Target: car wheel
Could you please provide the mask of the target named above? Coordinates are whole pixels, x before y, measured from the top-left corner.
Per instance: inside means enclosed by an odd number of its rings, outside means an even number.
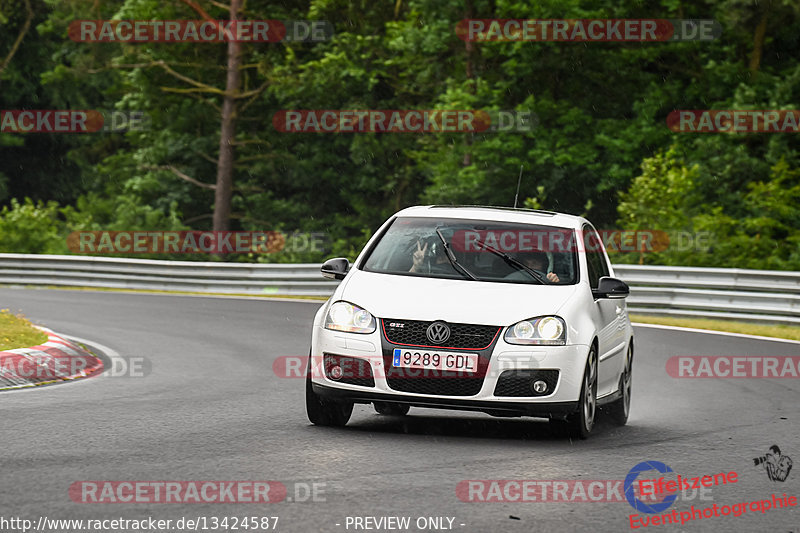
[[[353,408],[353,402],[339,402],[325,399],[321,397],[313,391],[311,379],[311,364],[309,355],[309,365],[307,370],[306,389],[306,410],[308,418],[313,425],[326,426],[332,426],[341,427],[346,425],[351,416]]]
[[[625,366],[623,372],[620,377],[620,382],[619,389],[622,395],[619,399],[613,402],[609,407],[609,413],[613,422],[620,426],[624,426],[627,422],[630,410],[632,383],[632,371],[633,347],[631,343],[627,351]]]
[[[597,373],[598,367],[596,347],[592,346],[588,356],[580,395],[578,412],[571,415],[567,418],[567,428],[570,436],[586,439],[590,434],[594,425],[597,408],[597,383],[598,377]]]
[[[410,406],[406,405],[389,403],[385,402],[374,402],[373,404],[376,412],[381,415],[400,416],[404,416],[409,412]]]

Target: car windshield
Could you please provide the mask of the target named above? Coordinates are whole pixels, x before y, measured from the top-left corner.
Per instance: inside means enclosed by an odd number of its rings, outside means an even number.
[[[372,249],[361,268],[366,271],[393,274],[454,279],[474,279],[482,281],[535,284],[575,284],[578,279],[578,264],[573,229],[548,226],[481,220],[441,219],[425,217],[400,217],[395,220]]]

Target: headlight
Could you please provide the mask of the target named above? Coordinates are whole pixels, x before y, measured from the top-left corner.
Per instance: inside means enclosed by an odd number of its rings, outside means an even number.
[[[326,329],[356,333],[373,333],[376,329],[376,320],[369,312],[359,307],[344,301],[339,301],[331,305],[327,313],[324,326]]]
[[[566,326],[564,320],[559,317],[551,316],[544,316],[521,321],[507,328],[504,339],[507,343],[513,344],[534,345],[566,345]]]

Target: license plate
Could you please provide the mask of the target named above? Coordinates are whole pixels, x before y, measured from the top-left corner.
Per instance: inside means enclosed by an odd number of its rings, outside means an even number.
[[[393,350],[393,358],[392,367],[449,371],[476,372],[478,365],[478,354],[471,354],[417,350],[396,349]]]

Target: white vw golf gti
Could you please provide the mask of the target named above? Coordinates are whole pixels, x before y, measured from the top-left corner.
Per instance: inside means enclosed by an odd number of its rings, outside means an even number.
[[[322,267],[323,276],[343,281],[315,316],[306,384],[306,409],[312,424],[342,427],[350,418],[354,403],[372,403],[380,414],[405,415],[411,406],[480,411],[496,416],[541,416],[584,439],[591,433],[601,405],[616,424],[625,425],[630,408],[634,334],[626,310],[627,285],[615,277],[599,235],[588,221],[580,217],[537,210],[466,206],[419,206],[399,211],[382,225],[351,266],[346,258],[329,259]]]

